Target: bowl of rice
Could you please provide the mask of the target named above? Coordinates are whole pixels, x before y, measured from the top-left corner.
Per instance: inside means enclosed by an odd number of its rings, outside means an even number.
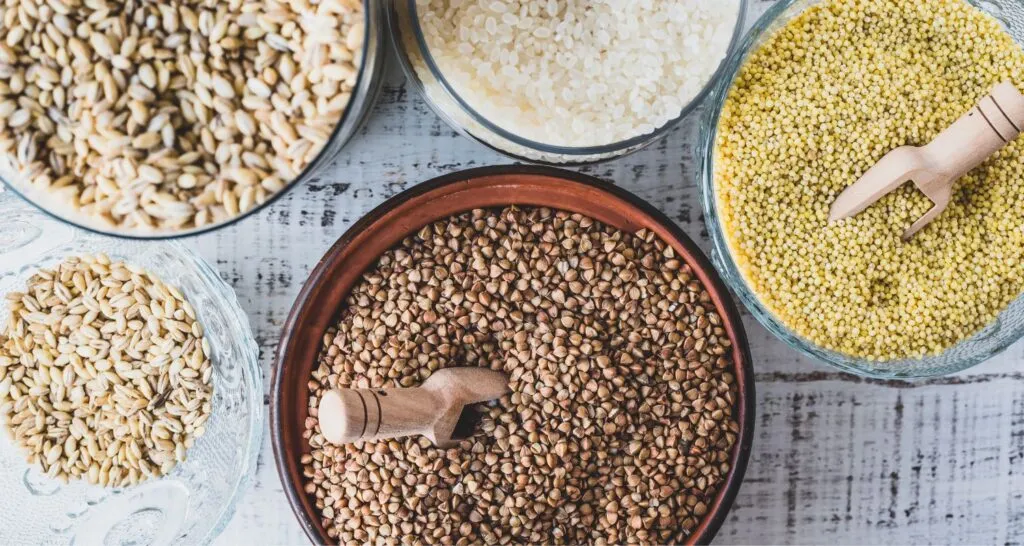
[[[703,100],[741,36],[748,0],[667,0],[662,2],[610,0],[575,2],[564,0],[529,0],[510,2],[490,0],[390,0],[387,9],[392,37],[406,75],[436,113],[458,132],[514,159],[557,165],[587,164],[630,154],[664,137]]]

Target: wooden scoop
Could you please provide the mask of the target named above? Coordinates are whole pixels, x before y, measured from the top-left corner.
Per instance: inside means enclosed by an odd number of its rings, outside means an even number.
[[[925,147],[903,146],[888,153],[860,179],[841,193],[830,208],[829,220],[834,221],[854,216],[907,181],[913,181],[917,188],[934,203],[933,207],[904,232],[902,240],[907,240],[936,218],[947,206],[951,198],[953,183],[1016,138],[1024,129],[1024,96],[1011,82],[1003,82],[997,86],[974,107]]]
[[[507,377],[502,373],[482,368],[448,368],[435,371],[420,387],[383,389],[344,389],[328,391],[322,398],[318,411],[319,424],[324,438],[329,442],[340,445],[360,441],[370,441],[422,434],[439,447],[449,447],[459,442],[453,436],[465,406],[498,398],[509,392]]]

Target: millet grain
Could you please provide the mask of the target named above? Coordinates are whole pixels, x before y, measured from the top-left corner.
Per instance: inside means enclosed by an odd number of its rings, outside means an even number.
[[[907,243],[900,234],[931,207],[931,202],[908,184],[850,220],[828,223],[828,210],[835,198],[889,151],[902,145],[926,145],[1001,81],[1010,80],[1024,90],[1024,51],[995,19],[960,0],[831,0],[813,5],[773,35],[749,57],[730,92],[719,123],[715,155],[715,182],[719,213],[729,245],[743,275],[763,304],[791,330],[821,347],[877,361],[936,355],[987,325],[1024,290],[1020,266],[1024,253],[1024,143],[1018,140],[957,183],[948,210]]]

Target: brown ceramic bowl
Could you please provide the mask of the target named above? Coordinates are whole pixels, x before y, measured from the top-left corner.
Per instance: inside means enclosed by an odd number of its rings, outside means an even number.
[[[754,426],[754,381],[747,339],[736,308],[723,282],[699,249],[676,225],[652,206],[621,188],[578,173],[543,167],[510,166],[474,169],[443,176],[416,186],[392,198],[359,220],[334,244],[313,271],[299,295],[286,322],[276,356],[273,378],[271,408],[272,438],[277,467],[288,499],[307,536],[315,543],[333,544],[322,526],[314,504],[304,491],[300,458],[311,451],[303,436],[309,393],[307,385],[317,358],[323,335],[337,315],[350,289],[381,254],[428,223],[476,208],[500,207],[514,204],[550,207],[584,214],[629,233],[647,228],[669,243],[688,262],[710,294],[734,348],[735,374],[738,384],[737,418],[741,428],[731,461],[731,471],[704,520],[688,538],[687,544],[708,544],[725,519],[739,489],[750,453]]]

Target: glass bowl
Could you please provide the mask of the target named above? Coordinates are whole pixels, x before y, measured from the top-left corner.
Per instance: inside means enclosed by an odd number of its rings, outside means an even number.
[[[109,489],[74,480],[66,484],[46,477],[35,465],[30,465],[5,430],[0,434],[0,534],[5,544],[93,544],[126,545],[205,544],[211,541],[231,519],[237,502],[254,473],[263,431],[263,394],[258,352],[247,318],[232,290],[206,262],[178,242],[152,243],[111,238],[85,232],[49,218],[10,192],[0,192],[0,294],[23,290],[29,277],[41,267],[54,266],[68,256],[102,252],[153,272],[164,281],[180,288],[194,307],[212,350],[214,396],[212,412],[204,433],[187,453],[187,459],[165,476],[125,489]],[[0,319],[6,327],[8,309],[6,299],[0,298]]]
[[[388,22],[397,54],[409,83],[417,89],[434,112],[459,133],[513,159],[542,164],[561,166],[589,164],[612,159],[635,152],[663,138],[700,104],[724,70],[725,60],[736,47],[742,35],[749,0],[740,0],[736,23],[730,43],[722,62],[700,91],[681,111],[677,117],[650,133],[602,146],[574,147],[548,145],[521,137],[500,127],[481,114],[459,95],[440,70],[429,50],[419,22],[416,0],[388,0]]]
[[[44,191],[32,188],[10,172],[0,172],[0,180],[10,189],[52,217],[94,233],[130,239],[158,240],[191,236],[209,232],[231,225],[269,206],[292,188],[321,174],[343,148],[362,127],[379,95],[385,75],[386,41],[387,31],[383,9],[377,0],[363,0],[365,19],[365,35],[358,78],[349,103],[329,138],[320,152],[295,179],[285,184],[282,189],[270,195],[265,202],[226,220],[191,229],[170,231],[120,230],[112,229],[58,201]]]
[[[714,179],[714,150],[719,119],[726,99],[735,78],[749,56],[777,31],[807,8],[826,0],[782,0],[770,8],[754,25],[738,48],[727,60],[724,73],[711,92],[706,110],[701,121],[697,153],[700,158],[700,194],[708,231],[713,245],[712,260],[734,292],[757,320],[773,334],[798,351],[846,372],[861,376],[884,379],[907,379],[946,375],[962,371],[990,358],[1024,336],[1024,297],[1019,298],[1000,313],[996,320],[971,337],[935,356],[879,362],[858,358],[825,349],[798,335],[787,327],[760,301],[743,276],[729,250],[723,226],[718,216]],[[1024,43],[1024,4],[1019,0],[971,0],[971,4],[998,19],[1017,42]]]

